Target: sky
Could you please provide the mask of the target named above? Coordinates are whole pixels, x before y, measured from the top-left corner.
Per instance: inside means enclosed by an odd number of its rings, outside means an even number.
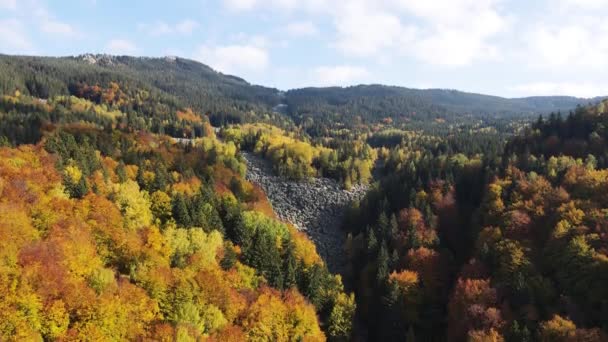
[[[0,0],[0,53],[13,54],[62,56],[95,53],[159,57],[173,55],[200,61],[224,73],[240,76],[251,82],[285,90],[308,86],[342,86],[377,83],[417,88],[445,88],[511,97],[542,95],[568,95],[584,97],[608,95],[608,0],[169,0]]]

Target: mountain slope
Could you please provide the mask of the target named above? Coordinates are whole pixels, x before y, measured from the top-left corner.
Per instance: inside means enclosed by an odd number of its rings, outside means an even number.
[[[460,117],[464,115],[476,117],[489,116],[527,116],[554,111],[569,111],[580,105],[597,102],[599,98],[589,99],[561,96],[535,97],[509,99],[500,97],[469,93],[454,90],[434,89],[423,90],[381,85],[361,85],[347,88],[309,88],[293,90],[286,93],[286,101],[288,105],[288,112],[297,119],[303,120],[308,117],[320,118],[325,117],[334,120],[351,121],[354,116],[358,116],[367,121],[377,121],[387,117],[393,118],[424,119],[442,118],[447,119]]]
[[[413,89],[393,86],[375,85],[362,85],[344,88],[309,88],[290,90],[284,94],[276,89],[253,85],[238,77],[222,74],[199,62],[176,57],[153,58],[86,54],[75,57],[28,57],[0,55],[0,92],[6,94],[19,90],[35,97],[46,98],[52,96],[70,94],[70,88],[79,83],[106,85],[113,81],[134,88],[147,89],[156,95],[170,98],[181,105],[192,107],[199,112],[212,113],[216,118],[216,123],[240,121],[253,113],[268,113],[280,103],[288,105],[285,112],[298,121],[310,118],[319,121],[336,121],[349,124],[357,117],[369,122],[376,122],[385,118],[426,120],[440,118],[450,120],[464,117],[511,116],[528,116],[555,111],[569,111],[579,105],[597,102],[600,98],[588,99],[562,96],[554,97],[534,97],[513,99],[441,89]]]
[[[192,107],[200,112],[227,113],[233,116],[244,115],[249,112],[266,112],[278,102],[278,93],[276,89],[254,86],[239,78],[218,73],[207,66],[197,62],[180,58],[142,58],[122,56],[96,55],[86,55],[75,57],[20,57],[0,55],[0,93],[12,93],[17,89],[30,95],[42,98],[70,94],[70,88],[79,83],[106,86],[112,81],[128,87],[146,89],[157,95],[171,98],[182,105]]]

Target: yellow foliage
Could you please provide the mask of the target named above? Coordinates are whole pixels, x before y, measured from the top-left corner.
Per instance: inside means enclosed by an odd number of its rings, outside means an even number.
[[[503,336],[493,328],[488,331],[478,330],[469,331],[467,341],[470,342],[504,342],[505,340]]]
[[[150,210],[150,202],[146,193],[140,191],[139,186],[136,182],[129,180],[127,182],[115,185],[115,194],[116,202],[123,213],[126,227],[130,229],[135,229],[150,225],[152,222],[152,214]]]
[[[554,341],[565,341],[574,337],[575,336],[576,326],[572,321],[565,319],[558,315],[554,315],[552,319],[548,321],[541,323],[540,328],[540,333],[541,341],[545,342]]]
[[[229,275],[232,281],[230,282],[238,289],[245,289],[252,290],[258,288],[259,285],[262,279],[258,274],[257,276],[255,269],[239,262],[235,263],[235,272],[230,274]]]
[[[170,217],[172,209],[171,203],[171,199],[169,195],[162,191],[157,191],[152,194],[150,199],[151,203],[151,210],[155,217],[161,219],[165,219]]]
[[[43,323],[41,330],[44,336],[48,339],[56,339],[63,336],[66,332],[70,321],[69,314],[66,309],[65,304],[62,300],[53,300],[45,311]]]
[[[126,173],[127,177],[131,180],[135,180],[136,179],[139,167],[135,165],[126,165],[125,168]]]
[[[250,307],[243,323],[246,332],[250,340],[259,341],[295,341],[303,339],[309,341],[325,341],[325,337],[318,327],[316,314],[311,305],[307,303],[297,292],[290,291],[285,294],[285,303],[276,291],[266,289],[262,293]]]
[[[558,208],[558,212],[563,220],[565,220],[575,227],[581,224],[584,218],[585,214],[582,210],[578,209],[573,201],[563,204]]]
[[[65,172],[66,177],[74,184],[76,184],[81,180],[82,176],[82,172],[77,166],[73,166],[71,165],[66,167],[64,172]]]
[[[293,227],[289,227],[291,238],[295,248],[295,254],[297,258],[303,262],[306,267],[310,266],[314,264],[318,264],[322,263],[322,260],[317,252],[315,244],[304,234],[298,231]]]
[[[25,146],[18,149],[0,149],[0,241],[4,241],[0,254],[0,340],[93,340],[98,341],[143,340],[153,337],[192,340],[224,336],[272,339],[273,333],[280,340],[324,340],[314,308],[296,290],[285,293],[259,287],[264,279],[252,268],[237,261],[229,271],[222,270],[219,263],[225,243],[221,233],[216,230],[208,233],[200,229],[177,229],[171,217],[171,197],[166,192],[158,191],[149,195],[136,184],[137,166],[125,166],[129,180],[119,184],[113,170],[119,163],[106,157],[98,158],[110,172],[104,175],[100,170],[94,170],[89,180],[99,191],[89,193],[81,199],[70,199],[63,193],[62,182],[66,178],[74,182],[84,177],[80,169],[72,165],[59,172],[54,167],[56,160],[41,148]],[[261,214],[249,212],[244,214],[246,223],[250,229],[267,229],[283,239],[292,234],[296,257],[308,266],[321,261],[313,245],[304,235],[289,230],[286,225]],[[175,186],[171,191],[193,194],[199,191],[201,180],[193,177]],[[321,295],[333,298],[341,291],[339,278],[335,278],[336,287]],[[237,147],[227,143],[221,153],[234,156]],[[162,231],[153,223],[153,212],[156,217],[164,216]],[[182,175],[174,173],[174,179],[182,179]]]

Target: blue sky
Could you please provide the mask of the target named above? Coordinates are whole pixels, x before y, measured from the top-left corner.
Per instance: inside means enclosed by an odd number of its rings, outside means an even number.
[[[588,97],[608,94],[608,0],[251,0],[176,0],[172,1],[136,0],[0,0],[0,53],[64,56],[92,52],[146,56],[176,55],[197,60],[223,72],[238,75],[254,83],[285,89],[307,86],[350,85],[364,83],[378,83],[420,88],[449,88],[511,97],[537,95],[571,95]]]

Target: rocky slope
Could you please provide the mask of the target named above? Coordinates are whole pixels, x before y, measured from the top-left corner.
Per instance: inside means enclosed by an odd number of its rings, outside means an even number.
[[[248,152],[241,152],[248,165],[247,179],[262,187],[269,199],[276,214],[283,220],[291,223],[310,237],[316,245],[319,253],[327,264],[332,273],[344,273],[346,258],[343,252],[345,234],[341,231],[340,226],[345,208],[354,200],[359,199],[365,194],[367,188],[359,185],[348,191],[343,189],[336,181],[325,178],[318,178],[307,181],[293,181],[275,175],[269,163],[260,157]]]

